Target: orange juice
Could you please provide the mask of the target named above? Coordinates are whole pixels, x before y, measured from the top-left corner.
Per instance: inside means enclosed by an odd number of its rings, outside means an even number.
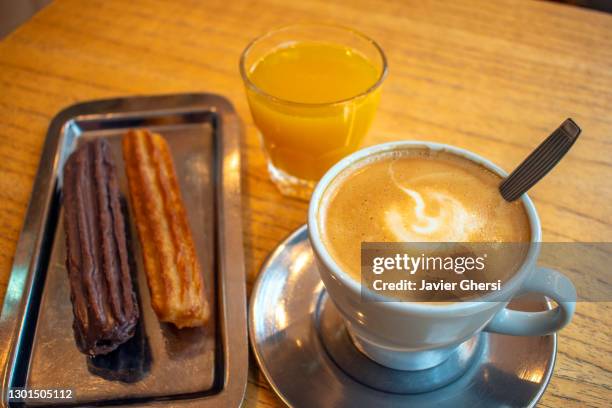
[[[382,75],[381,70],[362,54],[350,48],[333,43],[304,41],[291,43],[274,49],[262,57],[249,68],[247,74],[256,89],[247,88],[247,95],[254,121],[261,133],[265,149],[272,164],[276,169],[302,180],[315,182],[338,160],[357,149],[371,124],[380,98],[380,87],[371,91]]]

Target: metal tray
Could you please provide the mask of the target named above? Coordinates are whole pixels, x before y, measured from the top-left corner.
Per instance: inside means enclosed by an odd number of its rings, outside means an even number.
[[[0,363],[2,387],[0,406],[101,406],[105,405],[223,407],[239,406],[244,396],[248,362],[246,319],[246,300],[240,201],[240,130],[239,121],[230,103],[220,96],[209,94],[181,94],[157,96],[121,98],[81,103],[61,111],[50,124],[23,229],[18,243],[11,275],[0,319]],[[134,338],[111,354],[93,359],[83,355],[76,348],[72,327],[73,318],[66,270],[61,189],[63,164],[80,140],[103,137],[109,141],[113,152],[128,224],[129,245],[141,311],[141,320]],[[171,325],[160,323],[152,310],[134,223],[130,213],[120,140],[126,129],[144,127],[163,134],[170,146],[209,296],[215,307],[210,324],[203,328],[178,330]],[[9,390],[18,388],[37,390],[72,390],[72,399],[46,399],[11,402],[8,398]]]

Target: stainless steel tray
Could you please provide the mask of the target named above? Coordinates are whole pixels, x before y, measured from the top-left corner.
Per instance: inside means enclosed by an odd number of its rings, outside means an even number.
[[[11,275],[0,319],[0,363],[2,386],[0,406],[101,406],[105,405],[223,407],[239,406],[245,393],[248,360],[246,320],[246,301],[240,202],[240,130],[239,121],[230,103],[222,97],[210,94],[181,94],[159,96],[122,98],[80,103],[61,111],[50,124],[23,229],[18,243]],[[129,226],[129,247],[132,257],[141,312],[141,321],[135,337],[110,355],[92,360],[77,351],[72,330],[73,319],[65,261],[61,184],[63,163],[80,140],[103,137],[109,141],[114,155]],[[152,309],[134,224],[130,212],[120,144],[120,137],[127,128],[144,127],[162,134],[168,142],[173,156],[210,299],[215,305],[214,317],[208,326],[196,329],[180,330],[158,321]],[[8,401],[9,390],[19,387],[35,390],[72,389],[73,399],[29,400],[17,403]]]

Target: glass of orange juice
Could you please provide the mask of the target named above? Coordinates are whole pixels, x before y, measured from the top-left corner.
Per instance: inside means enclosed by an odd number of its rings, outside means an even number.
[[[254,122],[260,132],[271,178],[284,195],[308,199],[316,182],[339,159],[357,150],[373,120],[379,102],[381,85],[388,73],[385,55],[378,44],[361,33],[344,27],[322,24],[303,24],[286,27],[267,33],[251,42],[243,52],[240,61],[241,74],[245,84],[247,97]]]

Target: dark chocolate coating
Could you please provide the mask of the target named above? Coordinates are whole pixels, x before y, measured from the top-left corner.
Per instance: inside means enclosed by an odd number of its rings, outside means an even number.
[[[73,328],[78,348],[85,354],[94,355],[106,354],[131,338],[134,334],[139,315],[138,307],[132,284],[128,257],[125,220],[121,209],[119,187],[114,164],[108,143],[101,138],[81,144],[70,156],[64,168],[63,189],[63,198],[67,256],[66,261],[70,284],[74,318]]]

